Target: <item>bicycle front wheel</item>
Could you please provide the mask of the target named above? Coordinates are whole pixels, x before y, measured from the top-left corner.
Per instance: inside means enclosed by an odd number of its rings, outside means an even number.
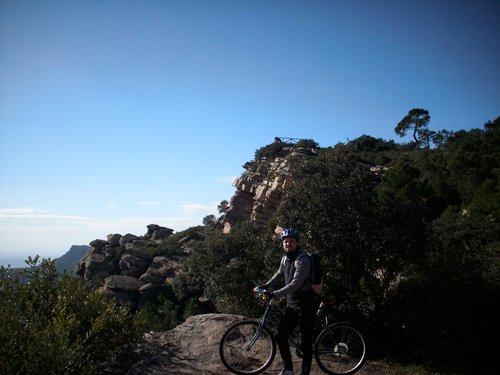
[[[314,350],[315,359],[322,370],[328,374],[337,375],[346,375],[353,374],[359,370],[365,362],[366,356],[366,346],[364,338],[358,330],[349,324],[343,323],[335,323],[325,328],[319,335],[316,340]]]
[[[220,358],[227,369],[236,374],[257,374],[262,372],[269,367],[274,359],[276,352],[276,343],[272,334],[266,327],[259,327],[259,323],[255,321],[245,320],[237,323],[230,327],[224,334],[220,342],[219,349]]]

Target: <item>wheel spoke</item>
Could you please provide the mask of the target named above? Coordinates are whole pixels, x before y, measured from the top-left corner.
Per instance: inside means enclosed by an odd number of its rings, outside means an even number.
[[[360,333],[355,328],[345,324],[334,324],[320,333],[316,342],[316,348],[315,356],[318,363],[323,370],[330,374],[351,374],[360,369],[365,359],[366,349],[364,340]]]

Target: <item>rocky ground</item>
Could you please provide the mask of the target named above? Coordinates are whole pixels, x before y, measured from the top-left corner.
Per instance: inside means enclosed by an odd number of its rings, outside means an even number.
[[[122,367],[109,368],[102,373],[113,374],[141,375],[145,374],[154,375],[219,375],[230,374],[221,363],[218,352],[219,341],[226,328],[243,317],[235,315],[217,314],[206,314],[191,317],[185,322],[171,331],[159,333],[149,333],[145,335],[144,341],[133,354],[128,354],[126,358],[122,358]],[[384,362],[367,361],[363,367],[357,374],[362,375],[373,374],[382,375],[402,375],[406,372],[395,372],[395,366]],[[281,369],[281,362],[278,354],[271,367],[262,374],[268,375],[277,375]],[[314,361],[311,375],[323,374]],[[297,358],[296,369],[300,369],[300,359]],[[129,364],[123,366],[124,362]]]

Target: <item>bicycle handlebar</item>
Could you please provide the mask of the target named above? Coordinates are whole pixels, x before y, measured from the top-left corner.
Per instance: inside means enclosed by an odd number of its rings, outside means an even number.
[[[257,293],[259,298],[260,298],[264,301],[269,301],[272,299],[269,295],[265,293],[267,291],[262,288],[256,287],[253,290]]]

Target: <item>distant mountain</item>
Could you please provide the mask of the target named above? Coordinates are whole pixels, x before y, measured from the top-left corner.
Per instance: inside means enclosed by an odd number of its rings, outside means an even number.
[[[58,272],[62,274],[65,271],[69,273],[74,273],[74,269],[77,264],[83,256],[88,252],[91,247],[87,245],[72,245],[71,247],[65,254],[58,258],[54,259],[56,268]],[[10,267],[7,271],[13,273],[19,270],[24,270],[30,267]]]
[[[87,245],[72,245],[70,249],[63,255],[55,260],[55,264],[58,272],[62,273],[65,271],[72,273],[74,268],[79,261],[82,257],[82,256],[86,254],[91,247]]]

